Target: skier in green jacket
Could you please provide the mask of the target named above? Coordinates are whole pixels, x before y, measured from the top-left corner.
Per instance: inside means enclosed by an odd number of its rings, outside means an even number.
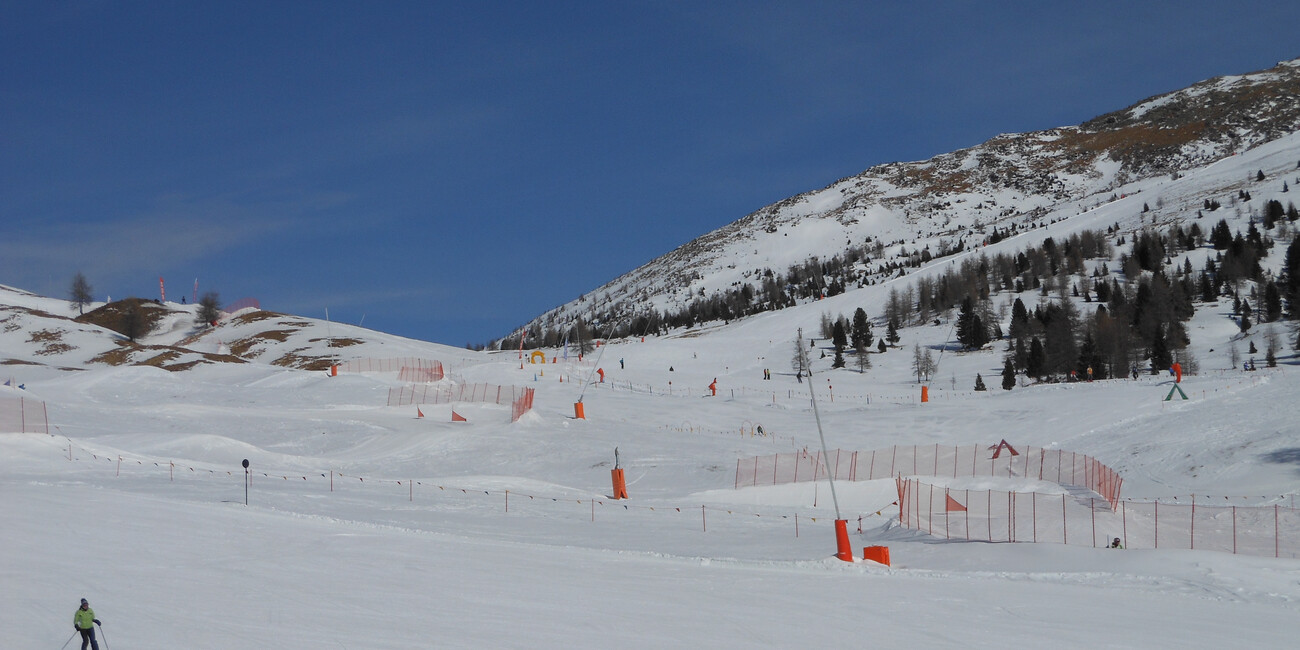
[[[82,635],[82,641],[81,650],[86,650],[88,644],[94,650],[99,650],[93,626],[101,624],[90,607],[86,599],[82,597],[80,606],[74,614],[74,628]]]

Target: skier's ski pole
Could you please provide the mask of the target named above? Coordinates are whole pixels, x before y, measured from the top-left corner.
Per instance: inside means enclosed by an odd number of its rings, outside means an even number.
[[[64,643],[60,650],[64,650],[71,641],[78,633],[78,632],[74,630],[74,634]]]
[[[103,631],[102,624],[96,621],[96,625],[98,625],[100,630],[101,635],[104,641],[105,650],[109,650],[109,645],[107,640],[106,635]]]

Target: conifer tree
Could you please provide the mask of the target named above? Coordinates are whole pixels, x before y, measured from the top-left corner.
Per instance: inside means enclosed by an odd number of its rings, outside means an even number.
[[[977,373],[977,377],[974,388],[975,391],[986,391],[987,388],[982,379],[981,374]]]
[[[1213,285],[1207,273],[1201,272],[1200,277],[1199,286],[1200,298],[1202,302],[1212,302],[1216,300],[1217,296],[1214,290]]]
[[[1282,277],[1285,284],[1285,300],[1290,319],[1300,319],[1300,237],[1295,237],[1286,250],[1282,272]]]
[[[957,337],[959,342],[968,349],[978,349],[988,342],[988,334],[979,316],[975,313],[974,302],[972,298],[968,296],[962,302],[961,311],[957,323]]]
[[[1171,352],[1165,335],[1164,328],[1157,328],[1155,337],[1151,345],[1151,368],[1152,374],[1158,374],[1160,370],[1166,369],[1172,366],[1173,361]]]
[[[832,327],[832,342],[838,354],[848,343],[847,334],[842,320],[836,320]]]
[[[1010,390],[1014,387],[1016,382],[1015,377],[1016,373],[1011,359],[1007,358],[1004,363],[1004,367],[1001,374],[1002,378],[1002,388],[1005,390]]]
[[[856,350],[860,344],[864,347],[872,345],[873,339],[870,322],[864,309],[858,308],[854,313],[851,330],[851,343]]]
[[[1026,374],[1032,377],[1040,378],[1046,374],[1046,355],[1042,344],[1037,337],[1032,337],[1030,344],[1029,352],[1026,364]]]
[[[1265,288],[1264,307],[1264,314],[1268,322],[1274,322],[1281,318],[1282,311],[1282,302],[1280,292],[1276,284],[1273,280],[1269,280]]]

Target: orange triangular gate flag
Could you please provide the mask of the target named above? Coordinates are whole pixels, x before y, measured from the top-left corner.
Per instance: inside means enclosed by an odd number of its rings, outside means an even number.
[[[956,512],[967,511],[967,507],[959,503],[952,496],[946,496],[946,511],[951,512],[958,511]]]
[[[454,422],[467,422],[467,419],[460,415],[454,411],[452,411],[452,415],[451,420]]]
[[[417,405],[417,419],[422,417],[423,419],[424,415],[419,407]]]
[[[1020,454],[1008,443],[1003,438],[995,449],[992,459],[997,459],[1004,448],[1008,450],[1012,456],[1016,456]]]

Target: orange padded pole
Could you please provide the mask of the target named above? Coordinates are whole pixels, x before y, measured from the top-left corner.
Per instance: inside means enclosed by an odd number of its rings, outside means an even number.
[[[613,489],[613,498],[617,500],[629,498],[627,492],[625,481],[624,471],[621,467],[611,470]]]
[[[835,526],[837,545],[837,550],[836,557],[844,561],[851,562],[854,560],[847,531],[847,520],[837,519],[835,522]]]

